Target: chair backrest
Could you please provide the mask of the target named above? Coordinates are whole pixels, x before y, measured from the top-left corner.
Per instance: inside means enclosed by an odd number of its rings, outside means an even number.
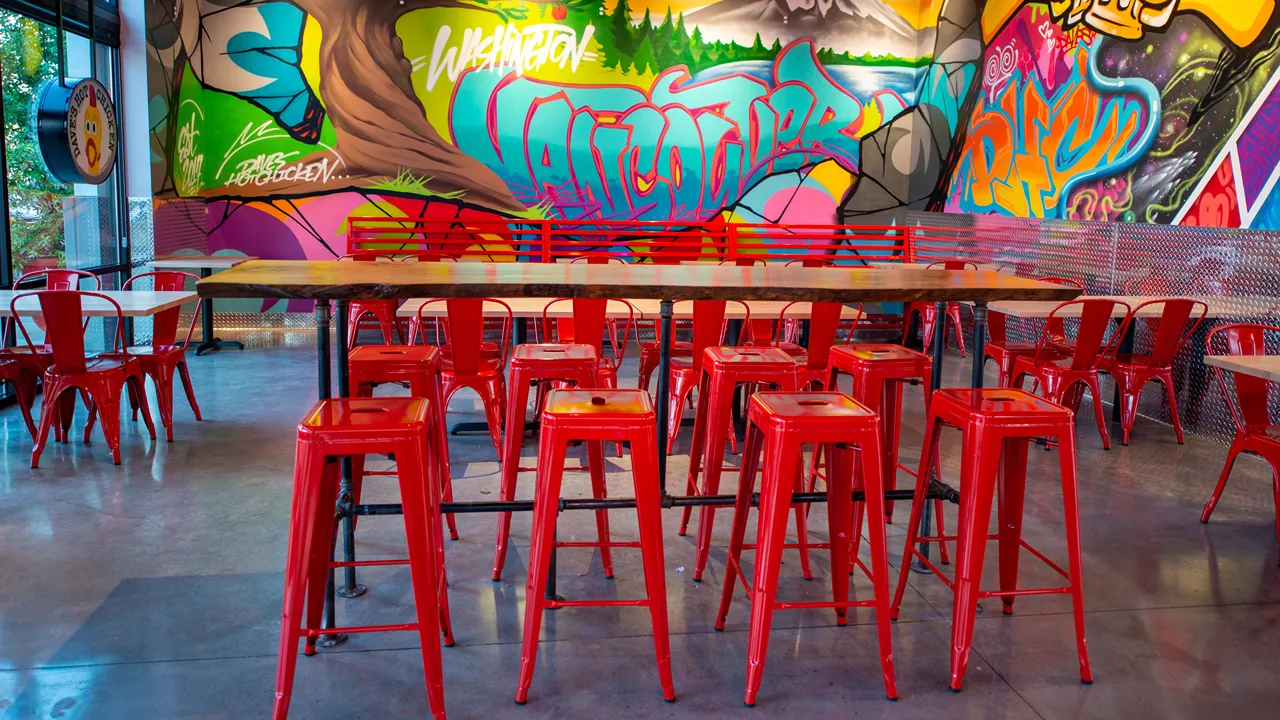
[[[933,262],[928,265],[926,269],[942,269],[952,271],[979,270],[978,265],[974,262],[961,259],[949,259]]]
[[[726,300],[694,300],[693,305],[692,359],[691,364],[695,374],[700,373],[704,350],[709,347],[718,346],[722,341],[725,326]],[[748,307],[744,327],[750,325],[750,313]]]
[[[1234,373],[1235,394],[1229,391],[1221,368],[1213,367],[1219,384],[1238,429],[1243,430],[1246,426],[1269,425],[1270,421],[1268,406],[1269,394],[1272,383],[1262,378]],[[1237,356],[1267,355],[1266,346],[1266,337],[1268,333],[1280,334],[1280,327],[1246,323],[1239,323],[1216,327],[1206,337],[1205,350],[1208,355],[1222,354],[1217,351],[1224,346],[1227,354]],[[1215,340],[1220,342],[1215,348]]]
[[[810,310],[806,365],[808,369],[825,369],[828,365],[830,351],[835,342],[844,307],[842,303],[826,302],[813,303]],[[788,318],[788,311],[799,303],[791,301],[780,312],[776,330],[780,336]],[[848,337],[851,338],[862,315],[862,305],[858,303],[858,319],[854,321]],[[775,336],[774,340],[776,345],[779,337]]]
[[[134,283],[146,278],[152,279],[154,292],[175,292],[185,290],[188,278],[199,282],[200,277],[193,273],[171,270],[142,273],[131,277],[122,285],[122,290],[133,290]],[[181,309],[180,305],[153,315],[152,347],[156,348],[176,345],[177,328]],[[186,337],[186,344],[189,344],[204,301],[200,298],[197,302]]]
[[[79,290],[81,281],[90,281],[92,290],[97,291],[101,289],[100,279],[92,273],[81,270],[62,268],[49,268],[29,272],[22,275],[14,282],[13,289],[18,290],[20,285],[36,278],[45,277],[45,290]]]
[[[729,259],[720,261],[717,265],[735,265],[741,267],[748,267],[758,265],[766,265],[767,261],[763,258],[759,258],[746,256],[741,256],[735,259]]]
[[[1113,354],[1121,336],[1120,332],[1112,332],[1109,340],[1107,331],[1111,328],[1114,311],[1118,305],[1126,311],[1119,327],[1125,326],[1133,311],[1128,304],[1113,298],[1084,298],[1061,303],[1051,311],[1037,346],[1035,359],[1037,363],[1044,352],[1049,349],[1054,341],[1049,329],[1056,319],[1061,324],[1065,317],[1073,314],[1076,309],[1080,311],[1071,366],[1072,370],[1083,370],[1096,369],[1103,360]]]
[[[600,298],[557,298],[544,305],[541,321],[542,336],[545,342],[592,345],[598,353],[602,351],[603,340],[608,300]],[[549,318],[549,312],[555,305],[567,302],[572,304],[572,316],[567,318]]]
[[[624,265],[628,264],[624,259],[615,255],[601,254],[590,254],[573,258],[569,264],[575,264],[583,262],[587,264],[596,265],[615,263]]]
[[[1061,318],[1051,318],[1046,323],[1050,338],[1055,342],[1064,344],[1067,340],[1065,326]],[[1073,287],[1082,291],[1085,291],[1083,284],[1073,279],[1053,276],[1037,277],[1037,281],[1066,286]]]
[[[1125,328],[1120,329],[1122,335],[1128,330],[1128,326],[1142,309],[1163,304],[1160,318],[1146,319],[1153,337],[1150,364],[1155,367],[1168,367],[1181,350],[1207,317],[1208,305],[1202,301],[1185,298],[1161,298],[1143,302],[1133,309],[1133,314]]]
[[[987,329],[990,341],[994,342],[1003,343],[1007,341],[1007,316],[1003,313],[989,310],[987,318]]]
[[[812,258],[799,259],[787,261],[784,266],[800,265],[804,267],[837,267],[834,260],[820,256],[816,256]]]
[[[444,335],[441,345],[446,347],[455,372],[459,375],[475,374],[479,372],[482,358],[483,337],[487,324],[484,315],[485,303],[498,304],[506,313],[501,319],[501,339],[499,345],[500,359],[498,371],[505,369],[510,349],[510,336],[514,318],[512,308],[505,302],[495,298],[451,298],[427,300],[420,305],[417,312],[419,328],[426,328],[429,321],[436,319],[424,316],[424,310],[435,303],[446,303],[446,319],[442,322],[435,322],[438,343],[441,339],[439,334],[443,329]],[[416,342],[416,338],[411,338],[411,343]]]
[[[23,338],[33,353],[36,349],[17,310],[17,306],[23,298],[35,297],[39,302],[45,329],[45,344],[52,348],[54,366],[60,371],[66,373],[80,373],[86,370],[82,299],[92,297],[102,299],[114,307],[117,318],[114,350],[123,349],[123,312],[118,302],[106,295],[98,292],[71,290],[45,290],[17,294],[11,299],[10,309]]]

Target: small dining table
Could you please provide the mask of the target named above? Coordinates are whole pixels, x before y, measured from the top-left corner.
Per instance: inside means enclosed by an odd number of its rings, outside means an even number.
[[[198,299],[197,292],[191,291],[104,290],[96,292],[113,300],[119,304],[119,315],[125,318],[145,317],[153,315]],[[19,300],[15,306],[12,302],[15,296],[33,292],[27,291],[0,290],[0,317],[11,317],[15,314],[24,317],[35,317],[43,315],[38,297],[30,296]],[[117,317],[117,307],[110,302],[94,296],[86,296],[81,299],[83,317]]]
[[[315,300],[319,396],[331,397],[331,300],[338,313],[337,354],[339,396],[349,394],[347,334],[351,301],[415,298],[626,298],[658,301],[660,368],[670,366],[676,301],[691,300],[832,302],[846,304],[865,302],[935,302],[942,314],[950,301],[973,301],[977,337],[972,376],[973,387],[982,386],[986,304],[1001,300],[1067,301],[1080,293],[1079,289],[985,271],[912,270],[860,268],[810,268],[799,265],[689,265],[557,263],[401,263],[257,260],[247,262],[198,282],[197,289],[203,298],[266,298]],[[400,512],[399,506],[353,505],[349,472],[344,468],[338,512],[342,525],[344,564],[354,561],[354,516]],[[666,486],[667,453],[659,451],[657,459],[663,508],[734,504],[734,495],[680,497],[668,494]],[[532,501],[475,501],[442,503],[441,513],[533,511]],[[669,373],[659,372],[656,399],[657,438],[668,437]],[[635,508],[634,497],[602,500],[561,500],[561,509]],[[942,387],[943,349],[942,333],[934,333],[933,388]],[[354,567],[347,565],[345,585],[336,592],[353,598],[364,591],[355,581]],[[958,501],[957,491],[935,481],[930,496]],[[798,493],[795,502],[825,502],[825,493]],[[325,627],[335,627],[332,600],[325,611]],[[911,500],[912,490],[896,491],[893,499]],[[331,647],[344,638],[329,635],[320,642]],[[858,490],[853,499],[864,499]]]
[[[193,269],[199,270],[201,278],[211,277],[214,270],[225,270],[257,258],[250,256],[226,255],[170,255],[155,258],[149,265],[156,269],[176,269],[180,270]],[[231,347],[243,350],[244,344],[234,341],[224,341],[214,335],[214,322],[213,301],[209,300],[203,303],[201,325],[202,339],[196,350],[196,355],[200,356],[206,352],[219,350],[225,347]]]
[[[1280,382],[1280,355],[1265,355],[1221,356],[1209,355],[1204,357],[1204,364],[1236,373],[1260,378],[1272,382]]]

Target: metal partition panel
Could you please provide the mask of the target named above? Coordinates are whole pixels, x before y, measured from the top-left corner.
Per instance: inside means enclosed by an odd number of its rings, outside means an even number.
[[[1202,363],[1206,336],[1213,327],[1233,322],[1277,323],[1280,310],[1280,233],[1232,229],[1120,223],[1104,223],[928,213],[909,213],[917,259],[923,261],[957,257],[998,265],[1002,271],[1025,277],[1059,276],[1081,280],[1089,294],[1218,297],[1231,297],[1242,307],[1238,316],[1207,320],[1174,362],[1175,388],[1185,431],[1226,443],[1234,434],[1234,425],[1212,372]],[[1143,395],[1139,416],[1169,423],[1169,410],[1158,385],[1152,384]],[[1034,341],[1035,326],[1026,321],[1009,322],[1010,339]],[[1135,352],[1149,351],[1151,339],[1146,323],[1136,324]],[[1103,392],[1105,404],[1111,402],[1113,386],[1107,381]],[[966,334],[973,332],[966,313]]]

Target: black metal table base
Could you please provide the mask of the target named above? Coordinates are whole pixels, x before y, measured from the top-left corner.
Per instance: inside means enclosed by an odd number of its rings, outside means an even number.
[[[232,348],[242,350],[246,349],[244,344],[236,341],[225,341],[215,337],[211,340],[202,342],[196,346],[196,355],[199,356],[207,352],[215,352],[225,348]]]

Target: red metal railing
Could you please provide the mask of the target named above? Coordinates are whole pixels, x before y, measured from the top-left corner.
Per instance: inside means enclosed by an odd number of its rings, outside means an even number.
[[[348,255],[402,256],[430,260],[471,258],[495,261],[553,262],[581,257],[608,256],[635,262],[652,262],[762,260],[773,262],[801,261],[816,264],[861,265],[877,261],[914,261],[913,229],[901,226],[736,224],[716,221],[692,225],[686,222],[567,220],[541,219],[482,220],[375,217],[348,218]]]

